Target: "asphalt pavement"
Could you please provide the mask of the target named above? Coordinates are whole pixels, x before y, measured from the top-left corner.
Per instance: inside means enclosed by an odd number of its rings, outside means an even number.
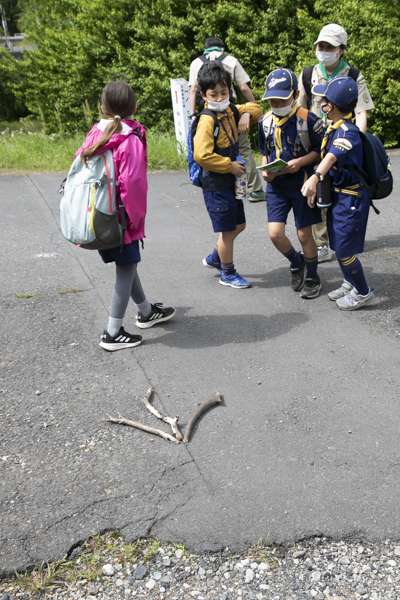
[[[228,547],[239,552],[269,534],[271,541],[285,545],[317,534],[337,539],[400,540],[400,404],[399,400],[400,288],[400,155],[392,156],[396,189],[390,198],[379,202],[380,216],[371,211],[363,260],[368,283],[376,289],[375,304],[349,314],[338,310],[326,295],[342,281],[336,260],[319,265],[324,290],[316,300],[303,300],[290,288],[288,264],[268,240],[265,202],[246,204],[248,227],[236,242],[235,261],[239,273],[253,283],[249,290],[236,290],[219,285],[217,272],[203,267],[202,260],[216,241],[200,192],[189,183],[187,173],[150,173],[145,245],[139,271],[149,301],[177,307],[175,319],[141,333],[135,328],[135,305],[129,305],[124,325],[128,332],[144,334],[145,342],[139,347],[109,354],[99,347],[100,335],[106,325],[114,277],[113,265],[104,265],[96,252],[75,248],[60,234],[57,190],[63,174],[0,177],[1,232],[1,288],[2,338],[0,384],[0,575],[61,557],[92,533],[118,529],[128,540],[151,534],[201,552]],[[208,411],[195,426],[189,444],[176,445],[130,427],[109,423],[106,414],[117,414],[158,427],[164,427],[137,400],[152,386],[155,390],[154,404],[164,415],[179,416],[183,428],[196,408],[219,391],[224,403]],[[298,249],[292,216],[286,229]]]

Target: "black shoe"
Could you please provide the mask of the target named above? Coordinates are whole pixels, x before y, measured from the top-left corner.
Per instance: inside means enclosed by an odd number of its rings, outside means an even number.
[[[318,297],[322,286],[319,278],[306,277],[302,290],[300,294],[301,298],[310,299]]]
[[[302,263],[299,267],[295,268],[291,266],[290,268],[291,276],[291,286],[294,291],[299,291],[303,288],[305,280],[306,274],[306,263],[304,257],[302,253],[300,253],[301,259],[302,259]]]
[[[111,337],[105,329],[101,337],[101,341],[99,345],[103,348],[108,351],[116,351],[124,348],[128,348],[137,346],[141,344],[143,340],[142,336],[138,335],[132,335],[126,332],[122,326],[118,333],[115,337]]]
[[[166,321],[170,319],[175,315],[176,311],[173,307],[162,308],[162,303],[156,303],[151,305],[152,311],[148,317],[144,317],[140,311],[137,316],[136,326],[143,329],[152,327],[154,325]]]

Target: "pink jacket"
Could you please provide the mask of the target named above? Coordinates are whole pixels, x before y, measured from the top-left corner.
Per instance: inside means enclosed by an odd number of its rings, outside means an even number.
[[[121,133],[113,135],[107,144],[97,151],[96,155],[112,148],[117,180],[118,178],[121,198],[127,213],[127,225],[124,240],[124,244],[143,238],[145,234],[144,226],[147,209],[147,192],[148,188],[146,172],[147,168],[147,158],[145,130],[140,124],[132,120],[123,119],[123,123],[131,129],[136,126],[140,131],[143,142],[136,134],[125,135]],[[98,142],[104,133],[95,124],[89,133],[80,149],[75,154],[75,158],[85,149]]]

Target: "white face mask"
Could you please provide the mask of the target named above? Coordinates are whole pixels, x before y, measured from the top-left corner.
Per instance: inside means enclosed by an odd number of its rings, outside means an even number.
[[[317,49],[316,54],[317,58],[319,61],[321,63],[325,66],[330,66],[337,62],[340,57],[340,51],[334,52],[318,51]]]
[[[272,111],[274,115],[281,117],[287,116],[291,111],[293,108],[293,101],[290,105],[279,108],[273,108]]]
[[[226,110],[230,103],[230,101],[229,97],[224,100],[220,102],[213,102],[209,100],[207,100],[208,106],[209,109],[214,111],[221,112],[225,110]]]

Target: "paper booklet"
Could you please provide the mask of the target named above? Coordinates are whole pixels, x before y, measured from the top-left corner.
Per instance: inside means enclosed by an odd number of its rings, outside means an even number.
[[[281,171],[288,163],[285,161],[281,159],[276,159],[276,160],[268,164],[256,167],[257,169],[262,171],[266,171],[269,173],[273,173]]]

